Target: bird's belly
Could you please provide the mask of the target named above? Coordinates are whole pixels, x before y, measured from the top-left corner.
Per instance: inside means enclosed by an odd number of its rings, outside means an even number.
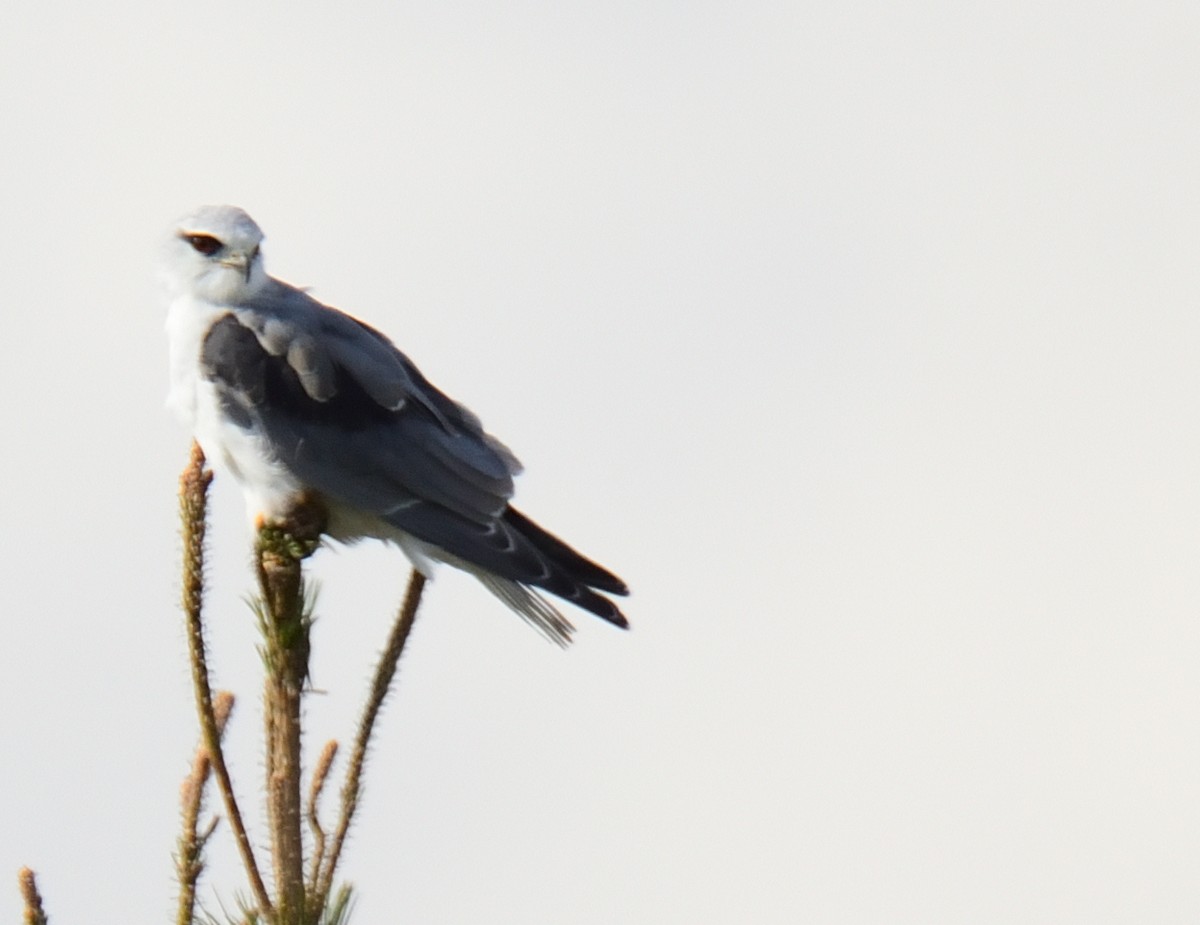
[[[194,433],[207,458],[218,468],[228,471],[242,488],[247,503],[247,514],[253,523],[261,519],[278,521],[285,517],[303,492],[303,486],[292,472],[277,458],[266,439],[251,429],[238,426],[221,410],[215,387],[211,383],[200,382],[195,409]]]

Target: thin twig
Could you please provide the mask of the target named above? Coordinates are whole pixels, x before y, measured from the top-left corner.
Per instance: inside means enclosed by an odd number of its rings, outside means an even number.
[[[44,911],[42,899],[37,888],[34,872],[28,868],[22,868],[17,875],[24,906],[24,925],[48,925],[48,918]]]
[[[216,824],[215,817],[202,832],[199,827],[199,817],[203,807],[204,792],[211,769],[208,749],[202,744],[197,747],[191,770],[181,786],[181,801],[183,812],[183,826],[176,863],[180,887],[177,925],[193,925],[198,882],[204,866],[202,857],[204,847]],[[219,691],[214,706],[219,736],[223,733],[234,704],[234,696],[229,691]]]
[[[307,817],[313,837],[313,852],[310,864],[310,872],[308,880],[308,894],[315,896],[325,854],[326,834],[320,823],[318,812],[318,804],[339,747],[337,740],[329,740],[320,755],[314,770],[307,805]]]
[[[316,897],[317,907],[321,909],[329,896],[340,855],[358,803],[362,770],[375,721],[389,691],[397,666],[415,619],[426,578],[414,568],[411,575],[404,599],[375,672],[369,697],[361,717],[342,792],[341,812],[332,847],[327,856]]]
[[[207,667],[202,618],[204,553],[207,489],[213,475],[205,469],[205,457],[198,444],[193,443],[189,464],[181,477],[180,493],[184,548],[183,603],[187,622],[189,650],[194,690],[204,746],[207,750],[226,810],[260,913],[269,921],[274,918],[274,910],[257,865],[235,796],[221,746]]]

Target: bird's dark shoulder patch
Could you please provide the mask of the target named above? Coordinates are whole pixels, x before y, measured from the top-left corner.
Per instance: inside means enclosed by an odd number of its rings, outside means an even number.
[[[229,312],[212,325],[202,344],[201,357],[202,368],[209,378],[223,385],[235,388],[246,393],[253,401],[262,401],[261,389],[264,378],[264,366],[268,356],[259,343],[255,333],[241,324],[233,314]]]
[[[281,415],[308,423],[333,424],[347,430],[355,430],[394,421],[396,412],[380,406],[342,366],[334,366],[334,392],[327,400],[319,401],[306,392],[298,375],[283,356],[273,356],[263,348],[255,333],[231,313],[218,320],[209,331],[202,346],[201,361],[206,375],[218,385],[223,409],[241,426],[249,426],[251,415]]]

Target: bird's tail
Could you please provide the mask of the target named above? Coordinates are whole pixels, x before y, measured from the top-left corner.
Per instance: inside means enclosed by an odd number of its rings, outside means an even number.
[[[421,520],[422,507],[417,505],[404,509],[404,524],[388,521],[396,530],[394,538],[418,567],[429,560],[446,562],[475,576],[492,593],[551,640],[564,647],[570,640],[575,627],[538,591],[544,591],[625,629],[629,623],[607,594],[626,595],[629,589],[621,579],[581,554],[513,508],[507,508],[498,521],[486,529],[444,511]]]
[[[587,558],[510,506],[503,515],[504,523],[527,543],[545,563],[545,577],[523,582],[549,592],[622,628],[628,628],[628,621],[613,601],[597,591],[623,596],[629,593],[626,584],[618,577],[595,562]]]
[[[510,608],[551,641],[564,648],[571,642],[575,627],[554,606],[533,590],[516,582],[480,570],[472,569],[473,573],[483,585]]]

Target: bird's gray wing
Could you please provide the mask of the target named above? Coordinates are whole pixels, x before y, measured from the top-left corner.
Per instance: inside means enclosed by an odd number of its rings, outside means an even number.
[[[625,583],[509,507],[519,463],[503,445],[483,431],[478,418],[440,392],[381,333],[278,282],[264,296],[235,308],[214,324],[202,347],[202,365],[231,421],[263,437],[273,455],[305,485],[333,501],[379,519],[443,550],[452,560],[472,569],[495,593],[554,638],[562,637],[549,607],[519,586],[534,585],[621,626],[628,625],[617,607],[596,590],[625,595]]]
[[[434,387],[382,334],[345,314],[320,304],[300,291],[279,284],[259,299],[237,307],[215,323],[204,343],[201,359],[207,375],[216,384],[224,410],[234,422],[264,435],[275,455],[307,485],[336,501],[380,517],[422,503],[431,504],[479,526],[491,525],[505,511],[520,464],[504,446],[484,432],[477,418]]]

